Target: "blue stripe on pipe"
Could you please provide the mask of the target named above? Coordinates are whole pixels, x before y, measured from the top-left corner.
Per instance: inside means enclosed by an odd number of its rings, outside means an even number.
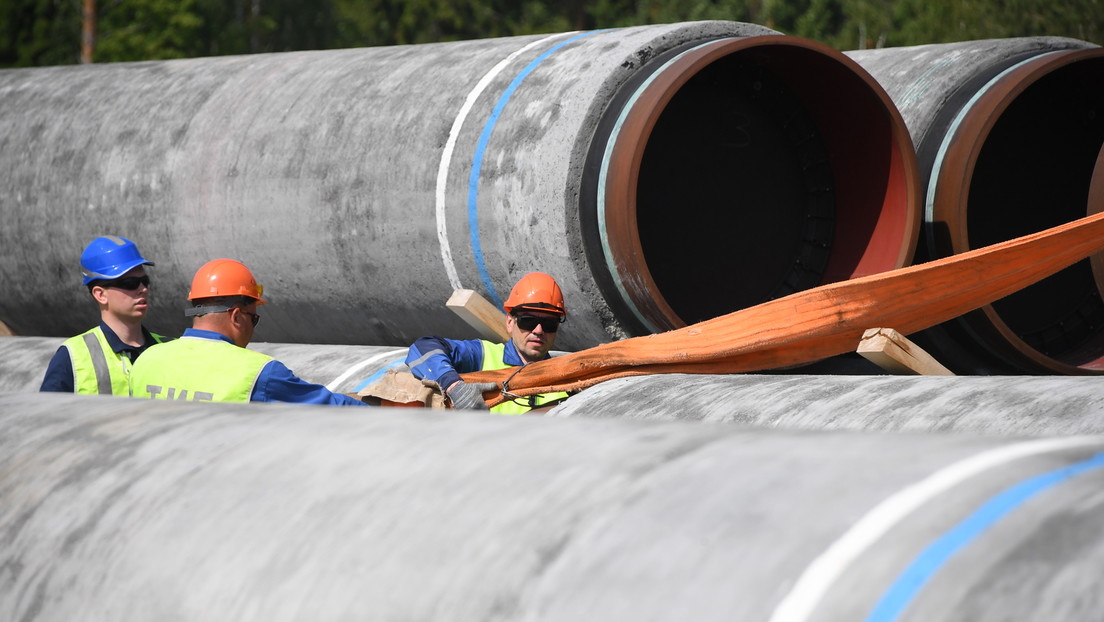
[[[356,386],[353,392],[358,392],[360,391],[380,378],[390,369],[396,368],[405,363],[405,358],[400,358],[385,366],[378,370]]]
[[[890,587],[867,618],[867,622],[889,622],[897,619],[924,586],[954,554],[969,544],[991,526],[1036,495],[1077,475],[1087,471],[1104,467],[1104,451],[1086,460],[1026,480],[1006,490],[990,500],[921,553]]]
[[[491,134],[502,111],[519,85],[534,69],[556,51],[566,45],[583,37],[602,31],[597,30],[577,35],[557,44],[541,54],[532,61],[514,78],[498,100],[480,135],[473,159],[473,164],[469,178],[468,207],[468,224],[473,255],[483,283],[495,306],[500,308],[503,303],[496,290],[486,267],[478,230],[477,207],[478,184],[485,150]]]

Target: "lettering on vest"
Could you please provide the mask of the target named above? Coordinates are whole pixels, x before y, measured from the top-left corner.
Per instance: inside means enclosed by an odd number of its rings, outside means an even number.
[[[188,395],[189,391],[185,389],[181,389],[178,398],[177,393],[177,389],[173,387],[168,387],[166,394],[165,399],[170,400],[188,400]],[[192,395],[191,401],[212,401],[214,396],[212,392],[195,391]],[[151,399],[157,399],[158,397],[165,388],[158,385],[147,385],[146,389],[149,393]]]

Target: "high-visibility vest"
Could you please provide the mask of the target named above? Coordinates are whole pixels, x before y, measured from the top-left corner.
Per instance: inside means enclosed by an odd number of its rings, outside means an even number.
[[[130,372],[132,364],[128,356],[114,351],[100,327],[98,326],[79,335],[67,339],[62,344],[68,351],[74,376],[74,392],[80,394],[90,394],[131,396]],[[163,335],[151,334],[156,343],[163,343],[166,339]]]
[[[569,394],[562,392],[557,392],[530,396],[513,401],[509,399],[491,408],[490,411],[497,414],[510,415],[523,414],[537,407],[567,398]],[[481,340],[483,345],[483,354],[482,371],[490,371],[512,367],[504,362],[505,344]]]
[[[229,402],[249,402],[255,384],[264,366],[274,358],[221,340],[185,336],[175,340],[149,348],[136,363],[132,372],[133,397],[173,400]]]

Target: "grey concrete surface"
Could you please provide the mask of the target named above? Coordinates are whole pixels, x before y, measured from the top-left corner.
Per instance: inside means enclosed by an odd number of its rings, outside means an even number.
[[[1104,433],[1104,387],[1099,378],[1084,376],[927,376],[791,375],[752,374],[732,376],[671,374],[612,380],[584,390],[547,413],[554,417],[594,417],[639,420],[676,420],[743,424],[782,429],[968,433],[1004,436],[1042,436]]]
[[[79,251],[94,236],[108,233],[127,236],[155,263],[151,325],[173,334],[186,324],[180,310],[194,271],[210,258],[231,257],[250,265],[270,300],[256,340],[283,343],[404,344],[427,332],[474,338],[469,327],[443,306],[456,287],[476,289],[493,301],[505,298],[516,279],[534,269],[556,275],[567,295],[571,316],[558,346],[573,350],[625,335],[631,318],[616,310],[594,275],[609,269],[583,241],[581,203],[598,201],[581,190],[592,150],[603,151],[597,129],[626,85],[654,74],[665,54],[719,39],[789,40],[764,27],[732,22],[695,22],[598,31],[421,45],[7,70],[0,72],[0,202],[6,222],[0,233],[0,260],[21,276],[0,299],[0,319],[22,336],[67,336],[90,324],[87,298],[77,279]],[[837,84],[818,85],[828,102],[808,106],[818,112],[871,101],[882,109],[829,132],[870,164],[838,167],[874,184],[842,204],[877,213],[884,201],[882,182],[909,195],[914,188],[904,169],[886,178],[887,127],[893,107],[871,80],[864,94]],[[714,223],[732,213],[731,170],[724,180],[689,176],[665,187],[715,186],[725,202],[701,208],[692,222]],[[714,250],[696,235],[655,251],[672,261]],[[814,52],[852,78],[864,73],[840,53]],[[899,240],[889,248],[898,255],[912,242]],[[877,132],[869,147],[856,133]]]
[[[1070,437],[1033,442],[968,435],[782,431],[730,425],[492,416],[480,413],[153,402],[113,397],[6,394],[0,397],[0,617],[15,620],[343,620],[356,619],[543,620],[848,620],[863,617],[910,575],[911,561],[979,511],[993,524],[963,539],[957,555],[936,562],[926,582],[906,594],[904,610],[910,620],[1087,619],[1104,604],[1093,570],[1101,564],[1102,475],[1098,466],[1104,437]],[[1000,514],[984,514],[987,501],[1048,475],[1051,483],[1006,505]]]

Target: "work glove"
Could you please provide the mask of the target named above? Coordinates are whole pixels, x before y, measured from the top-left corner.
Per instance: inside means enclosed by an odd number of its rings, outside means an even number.
[[[497,383],[466,383],[461,380],[448,387],[447,394],[452,404],[453,408],[460,409],[471,409],[488,410],[488,407],[482,396],[482,392],[493,390],[498,388]]]

